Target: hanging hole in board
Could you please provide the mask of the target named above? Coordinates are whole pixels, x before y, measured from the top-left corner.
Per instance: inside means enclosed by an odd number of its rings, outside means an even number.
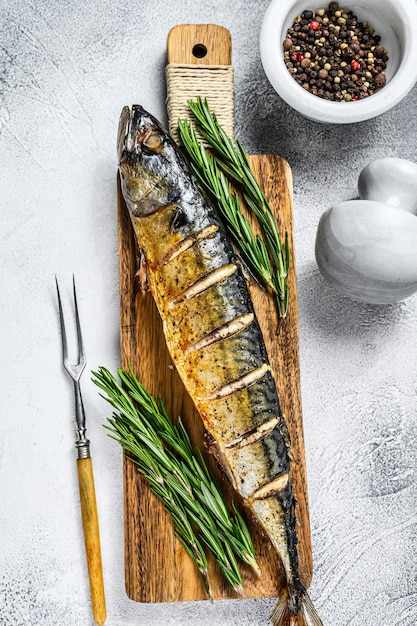
[[[199,44],[194,45],[192,49],[192,54],[197,58],[202,58],[206,56],[207,52],[207,47],[203,44],[199,43]]]

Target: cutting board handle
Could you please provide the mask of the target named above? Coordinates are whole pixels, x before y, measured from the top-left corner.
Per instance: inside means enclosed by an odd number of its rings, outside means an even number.
[[[167,58],[168,64],[211,65],[231,65],[232,61],[232,41],[230,32],[225,27],[213,24],[180,24],[172,28],[169,32],[167,40]]]
[[[178,119],[190,119],[191,115],[186,101],[194,100],[198,97],[207,98],[211,109],[216,115],[219,122],[229,136],[233,138],[234,124],[234,89],[232,60],[232,42],[230,32],[224,27],[212,24],[185,24],[173,27],[168,34],[167,43],[167,58],[168,62],[166,70],[167,92],[167,105],[170,134],[176,142],[180,143],[178,128]]]

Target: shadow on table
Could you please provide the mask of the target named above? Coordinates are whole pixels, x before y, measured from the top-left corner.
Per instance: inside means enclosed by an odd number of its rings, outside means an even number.
[[[394,332],[398,325],[403,324],[412,312],[408,304],[415,296],[401,302],[382,305],[378,305],[355,301],[341,294],[326,281],[320,273],[314,262],[297,278],[300,326],[304,325],[310,327],[316,332],[327,337],[331,334],[336,337],[343,335],[359,336],[373,335],[377,332],[388,333]]]

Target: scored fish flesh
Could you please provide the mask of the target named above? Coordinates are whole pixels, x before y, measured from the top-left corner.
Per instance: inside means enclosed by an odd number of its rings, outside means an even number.
[[[259,521],[281,557],[287,582],[270,617],[274,626],[318,626],[322,624],[299,578],[295,506],[290,477],[290,443],[274,380],[260,328],[254,312],[248,286],[240,261],[226,235],[219,216],[199,187],[184,157],[156,119],[139,105],[123,108],[119,122],[118,153],[122,193],[130,214],[137,241],[144,257],[147,280],[161,317],[167,345],[174,363],[216,447],[216,455],[236,490]]]

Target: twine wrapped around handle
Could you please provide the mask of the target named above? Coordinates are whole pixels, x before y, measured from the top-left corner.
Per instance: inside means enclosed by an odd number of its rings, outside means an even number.
[[[172,137],[179,144],[180,140],[178,129],[178,119],[192,119],[187,103],[188,99],[194,100],[199,96],[207,99],[211,110],[215,112],[219,122],[230,137],[234,135],[234,78],[233,65],[221,65],[183,64],[171,63],[166,66],[167,98],[167,105],[169,124],[169,131]]]

